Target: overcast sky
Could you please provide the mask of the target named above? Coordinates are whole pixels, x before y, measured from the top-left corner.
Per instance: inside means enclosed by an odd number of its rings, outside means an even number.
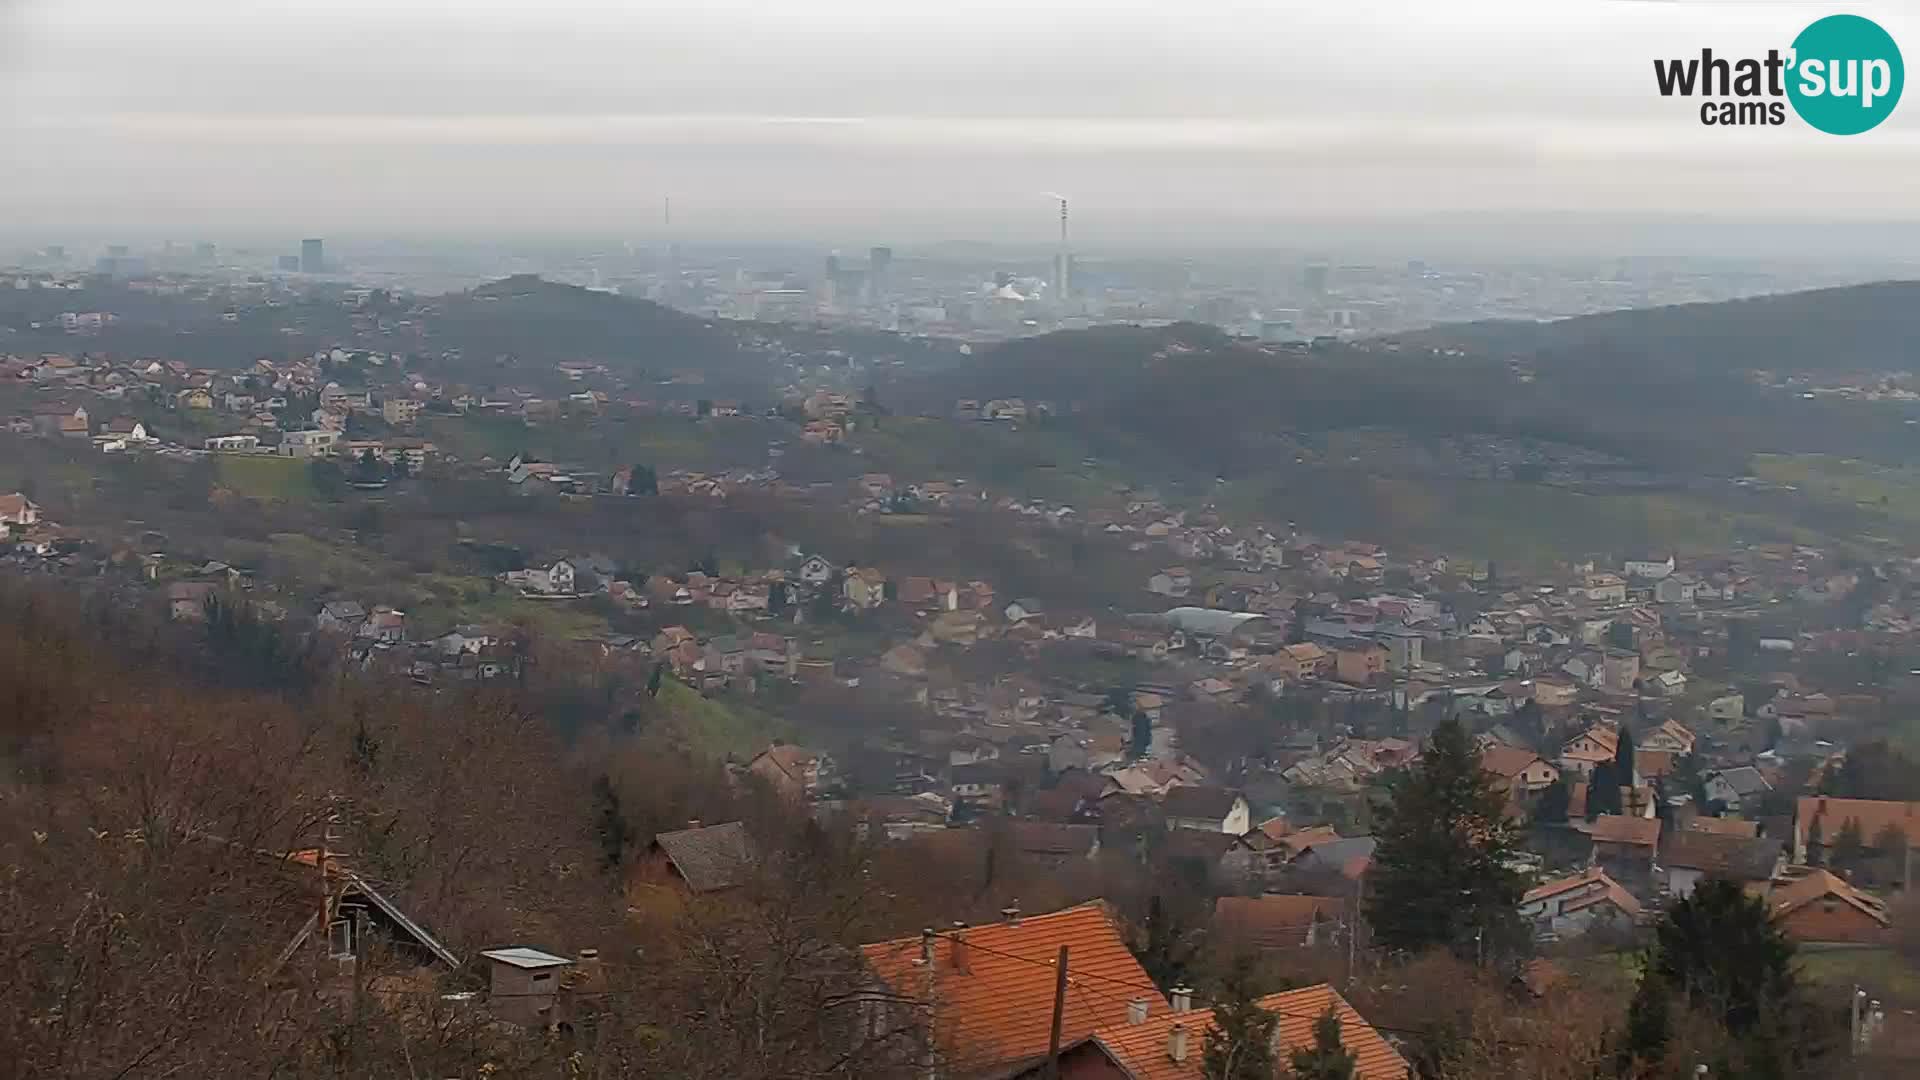
[[[1762,0],[948,0],[521,0],[0,0],[0,226],[306,231],[610,230],[642,237],[656,228],[664,195],[687,232],[897,231],[905,238],[1039,239],[1052,227],[1043,191],[1069,193],[1082,234],[1177,234],[1309,219],[1396,221],[1447,215],[1666,215],[1920,220],[1920,100],[1868,135],[1840,140],[1798,127],[1721,131],[1700,126],[1694,105],[1654,93],[1653,56],[1765,53],[1833,6]],[[1913,51],[1920,50],[1920,8],[1854,2]]]

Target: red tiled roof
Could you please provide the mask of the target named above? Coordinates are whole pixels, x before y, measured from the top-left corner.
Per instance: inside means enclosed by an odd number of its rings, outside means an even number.
[[[1329,927],[1343,918],[1349,901],[1336,897],[1278,894],[1255,897],[1223,897],[1217,900],[1214,913],[1214,928],[1224,935],[1252,948],[1275,948],[1300,946],[1305,943],[1309,929],[1316,924]]]
[[[1542,760],[1535,751],[1509,746],[1494,746],[1482,752],[1482,767],[1484,771],[1503,779],[1511,780],[1519,775],[1537,760]]]
[[[1314,1023],[1332,1007],[1341,1021],[1343,1045],[1356,1056],[1354,1080],[1402,1080],[1410,1074],[1407,1062],[1330,985],[1321,985],[1270,995],[1258,1001],[1261,1007],[1281,1016],[1276,1028],[1277,1056],[1284,1065],[1293,1049],[1312,1047]],[[1145,1022],[1104,1028],[1094,1034],[1101,1046],[1136,1080],[1199,1080],[1203,1075],[1205,1034],[1215,1027],[1211,1011],[1198,1009],[1188,1012],[1151,1014]],[[1176,1063],[1169,1054],[1169,1034],[1176,1022],[1185,1026],[1187,1034],[1185,1060]]]
[[[962,1073],[1042,1057],[1047,1049],[1056,976],[1054,967],[1060,947],[1068,947],[1068,988],[1062,1015],[1062,1041],[1079,1041],[1101,1028],[1126,1023],[1129,999],[1146,997],[1151,1013],[1170,1008],[1124,942],[1106,905],[1094,902],[1051,913],[964,929],[957,963],[954,937],[943,933],[933,939],[931,965],[922,960],[923,940],[917,936],[861,946],[867,964],[894,993],[934,1001],[933,1029],[952,1072]]]
[[[1846,903],[1868,915],[1883,927],[1891,924],[1884,902],[1857,889],[1842,879],[1824,869],[1812,869],[1796,880],[1773,885],[1765,897],[1768,913],[1773,918],[1781,918],[1817,900],[1831,898]]]
[[[1595,842],[1616,843],[1650,847],[1657,846],[1662,824],[1657,818],[1643,818],[1620,815],[1603,814],[1595,818],[1589,825],[1588,833]]]

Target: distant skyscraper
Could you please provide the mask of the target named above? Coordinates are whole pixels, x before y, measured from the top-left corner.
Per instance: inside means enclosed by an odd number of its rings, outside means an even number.
[[[879,302],[886,297],[888,278],[887,272],[893,258],[892,248],[885,246],[875,246],[870,249],[869,256],[868,287],[872,301]]]
[[[304,273],[317,274],[323,272],[325,264],[323,250],[323,240],[318,238],[310,238],[302,240],[299,260],[299,270]]]
[[[1317,295],[1325,293],[1328,288],[1330,269],[1326,262],[1311,262],[1304,267],[1302,279],[1303,285],[1307,292]]]

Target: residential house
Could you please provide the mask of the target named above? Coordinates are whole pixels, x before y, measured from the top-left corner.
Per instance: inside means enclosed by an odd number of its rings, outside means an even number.
[[[405,614],[387,605],[376,605],[356,632],[357,637],[370,639],[378,643],[395,644],[405,641]]]
[[[802,802],[814,797],[832,776],[832,762],[826,755],[791,744],[777,744],[756,755],[749,763],[746,771],[769,785],[777,794],[791,801]]]
[[[143,422],[133,417],[122,416],[111,419],[105,426],[102,433],[114,439],[130,443],[145,443],[152,440]]]
[[[1389,652],[1385,647],[1370,641],[1353,646],[1336,649],[1334,653],[1334,671],[1336,679],[1345,683],[1364,686],[1377,677],[1386,675]]]
[[[576,593],[576,570],[571,562],[562,559],[548,567],[509,571],[501,575],[503,581],[520,589],[523,593],[548,596],[570,596]]]
[[[1752,811],[1773,788],[1763,773],[1751,765],[1713,772],[1705,780],[1705,791],[1708,802],[1718,802],[1733,812]]]
[[[1654,588],[1654,598],[1657,603],[1668,605],[1681,605],[1694,603],[1699,593],[1699,584],[1691,578],[1677,575],[1658,580]]]
[[[1519,915],[1539,932],[1547,932],[1563,937],[1583,934],[1601,925],[1610,923],[1624,928],[1630,926],[1642,916],[1642,905],[1630,892],[1613,879],[1600,866],[1592,866],[1576,874],[1547,882],[1528,890],[1520,902]]]
[[[1226,896],[1216,900],[1212,928],[1222,940],[1238,947],[1259,951],[1331,946],[1346,941],[1346,926],[1353,917],[1353,900],[1346,897],[1268,894],[1255,897]]]
[[[869,1027],[878,1030],[911,1026],[922,1018],[935,1043],[931,1048],[939,1076],[1014,1076],[1043,1064],[1053,1032],[1066,1049],[1088,1044],[1097,1030],[1124,1027],[1135,1015],[1148,1020],[1168,1013],[1171,1007],[1133,956],[1110,910],[1097,901],[1042,915],[1026,915],[1010,907],[999,922],[918,935],[861,946],[862,958],[874,976],[876,990],[909,1004],[898,1009],[904,1021],[896,1026],[877,1016]],[[1055,964],[1063,946],[1068,950],[1070,970],[1099,975],[1114,993],[1068,993],[1055,1014]],[[1197,1032],[1193,1056],[1200,1056]]]
[[[974,808],[994,810],[1004,805],[1006,794],[1006,771],[997,763],[980,763],[953,767],[950,771],[951,788],[950,795],[956,803],[964,803]]]
[[[1858,889],[1835,874],[1816,868],[1799,868],[1755,891],[1761,896],[1775,925],[1796,942],[1807,943],[1863,945],[1887,943],[1892,922],[1884,901]]]
[[[381,407],[381,414],[384,421],[391,425],[407,425],[416,421],[423,409],[424,403],[415,399],[400,397],[388,397],[383,400]]]
[[[1595,725],[1564,743],[1558,763],[1562,770],[1583,777],[1589,777],[1598,765],[1612,762],[1618,754],[1618,731],[1611,727]]]
[[[0,495],[0,525],[27,527],[35,526],[40,520],[40,508],[23,494],[17,492],[9,495]]]
[[[1044,608],[1038,600],[1030,598],[1018,598],[1007,605],[1003,613],[1008,622],[1017,623],[1044,615]]]
[[[646,853],[636,864],[630,884],[655,887],[666,885],[697,894],[720,892],[744,884],[753,868],[754,854],[745,826],[738,821],[709,826],[693,821],[685,829],[657,834]]]
[[[1799,798],[1796,805],[1794,828],[1793,859],[1797,865],[1809,862],[1809,844],[1816,844],[1829,853],[1837,837],[1850,821],[1856,825],[1865,844],[1879,846],[1881,837],[1896,833],[1906,838],[1909,845],[1920,833],[1920,802],[1907,802],[1810,796]]]
[[[342,432],[326,429],[284,432],[279,448],[280,456],[294,458],[312,458],[330,456],[337,450]]]
[[[1203,1080],[1206,1039],[1216,1026],[1211,1010],[1190,1010],[1188,992],[1175,990],[1173,1010],[1159,1014],[1143,1000],[1131,1004],[1124,1023],[1100,1029],[1085,1041],[1064,1045],[1058,1074],[1067,1080]],[[1312,1049],[1316,1022],[1331,1010],[1340,1023],[1342,1045],[1353,1055],[1352,1080],[1404,1080],[1413,1073],[1410,1064],[1329,985],[1323,984],[1285,991],[1257,999],[1259,1007],[1279,1016],[1273,1032],[1273,1056],[1284,1066],[1294,1051]],[[1031,1080],[1043,1070],[1038,1065],[1013,1074],[1015,1080]]]
[[[1056,870],[1095,858],[1101,850],[1100,831],[1098,825],[1025,820],[1009,823],[1013,846],[1023,861]]]
[[[1559,769],[1533,751],[1517,747],[1500,745],[1482,751],[1482,769],[1495,778],[1496,788],[1507,794],[1511,802],[1518,804],[1533,797],[1559,780],[1561,773]]]
[[[1148,591],[1172,598],[1183,598],[1189,595],[1192,587],[1191,573],[1186,567],[1177,566],[1167,568],[1151,576],[1147,585]]]
[[[1625,574],[1630,578],[1656,581],[1667,578],[1675,572],[1676,562],[1672,553],[1662,557],[1645,555],[1625,560],[1623,568]]]
[[[1601,814],[1584,826],[1593,843],[1593,862],[1605,869],[1614,880],[1626,883],[1634,889],[1649,886],[1659,846],[1661,823],[1657,818],[1626,815]]]
[[[1706,705],[1706,714],[1709,720],[1723,724],[1737,723],[1743,719],[1745,710],[1744,696],[1738,694],[1727,694],[1713,699]]]
[[[1783,859],[1779,841],[1755,836],[1743,836],[1689,828],[1669,831],[1662,839],[1659,860],[1664,886],[1675,897],[1689,896],[1701,879],[1720,876],[1747,886],[1770,882],[1781,867]],[[1717,821],[1722,819],[1704,818],[1695,821]]]
[[[205,618],[207,603],[220,587],[214,582],[175,582],[170,584],[167,591],[170,618],[176,621],[198,621]]]
[[[237,453],[250,452],[258,448],[259,442],[258,436],[249,434],[236,434],[210,437],[204,440],[204,447],[208,452],[223,453]]]
[[[1642,734],[1635,741],[1636,749],[1665,751],[1683,755],[1692,753],[1697,736],[1677,720],[1669,718],[1655,728]]]
[[[1589,574],[1580,589],[1576,590],[1581,597],[1594,604],[1617,604],[1626,602],[1626,583],[1624,579],[1609,573]]]
[[[879,606],[885,600],[886,575],[875,568],[850,568],[846,574],[843,587],[844,595],[849,605],[856,610],[868,610]]]
[[[362,605],[355,601],[345,600],[325,602],[316,616],[316,624],[322,632],[356,635],[367,619],[368,613]]]
[[[1195,829],[1240,836],[1250,831],[1250,810],[1246,799],[1238,792],[1225,788],[1206,786],[1176,786],[1167,791],[1161,803],[1168,829]]]
[[[1308,642],[1286,646],[1262,661],[1261,666],[1274,676],[1290,683],[1322,677],[1333,667],[1334,657],[1318,644]]]

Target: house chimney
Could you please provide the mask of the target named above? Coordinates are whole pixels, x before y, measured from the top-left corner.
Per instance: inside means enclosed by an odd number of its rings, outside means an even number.
[[[922,929],[921,936],[921,945],[919,963],[926,965],[932,965],[934,958],[934,946],[935,934],[931,927]]]
[[[687,820],[686,829],[698,829],[703,827],[701,819],[697,818],[691,818]]]
[[[1001,910],[1002,919],[1010,925],[1018,925],[1021,913],[1017,899]]]
[[[951,942],[952,940],[951,959],[954,970],[964,973],[969,972],[970,952],[964,934],[966,927],[965,922],[955,921],[952,925]]]
[[[1149,1002],[1144,998],[1135,998],[1128,1002],[1128,1023],[1134,1026],[1143,1025],[1149,1013]]]
[[[1187,1057],[1188,1041],[1186,1027],[1180,1023],[1175,1023],[1170,1029],[1168,1037],[1168,1056],[1174,1063],[1184,1063]]]
[[[1192,992],[1191,988],[1182,984],[1171,988],[1170,997],[1172,1009],[1175,1013],[1183,1013],[1189,1011],[1191,1007],[1191,998]]]

